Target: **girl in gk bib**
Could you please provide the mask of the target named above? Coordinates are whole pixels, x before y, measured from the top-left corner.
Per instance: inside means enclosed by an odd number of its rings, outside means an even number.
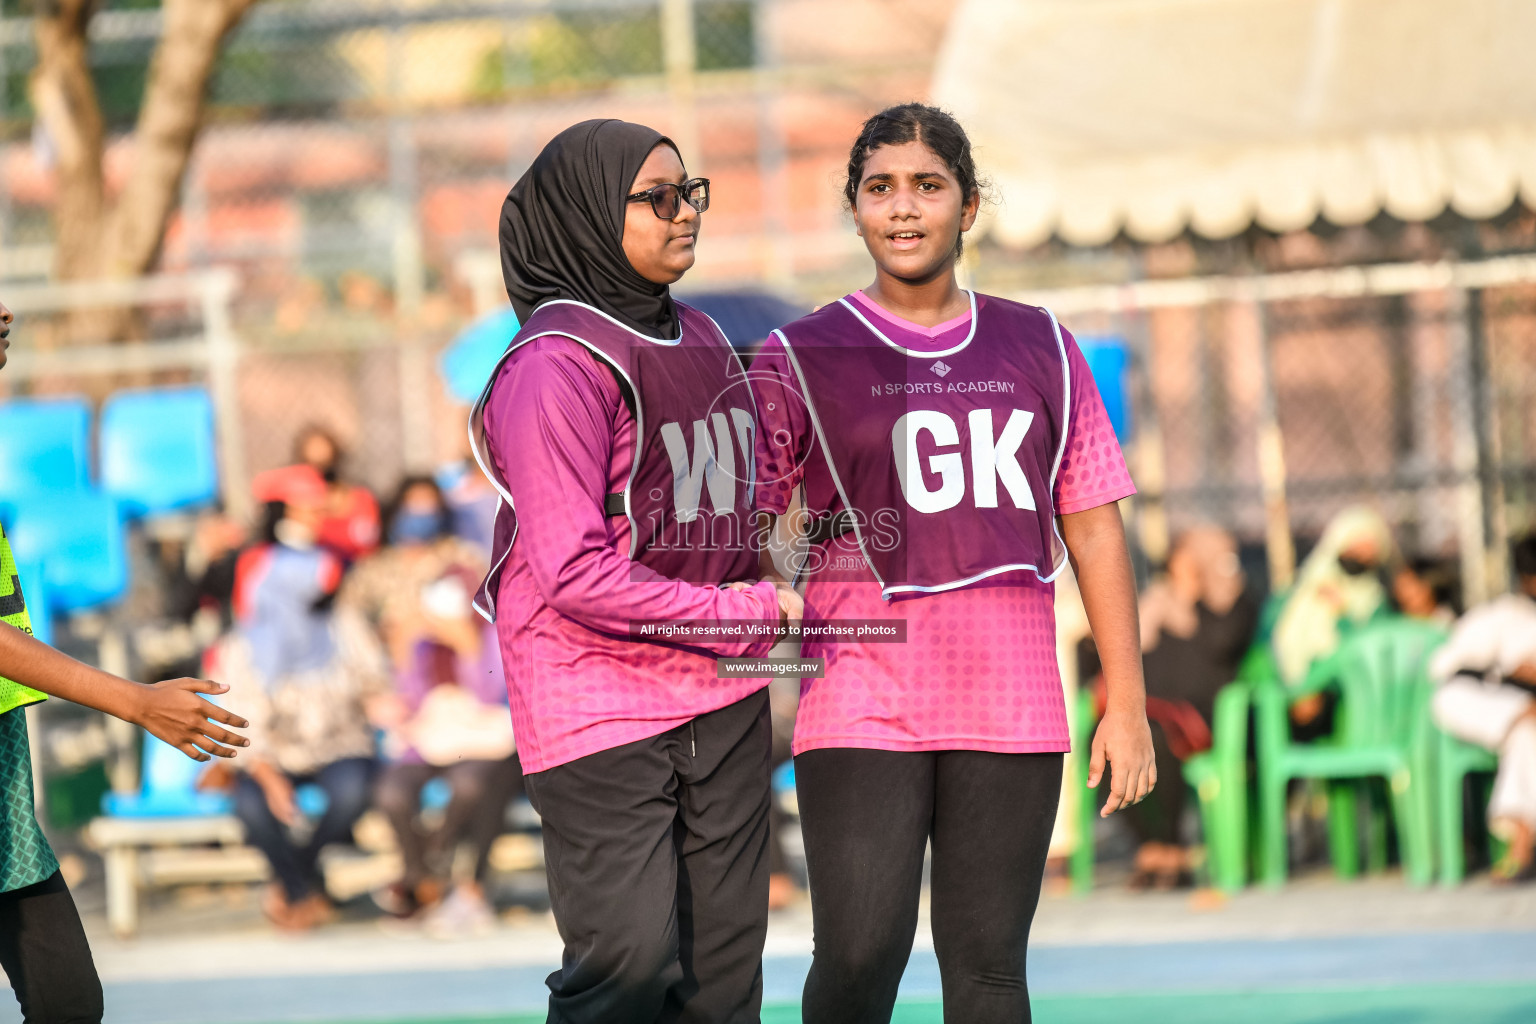
[[[1111,772],[1105,815],[1142,799],[1156,782],[1139,656],[1135,589],[1117,501],[1135,492],[1098,394],[1074,339],[1047,310],[960,289],[954,268],[982,197],[968,139],[955,119],[932,107],[908,103],[869,118],[850,154],[845,196],[876,269],[873,283],[775,332],[752,369],[761,413],[759,505],[783,515],[798,488],[809,516],[789,524],[811,540],[803,569],[807,619],[905,620],[905,643],[806,643],[803,656],[825,658],[825,678],[804,679],[794,738],[797,786],[814,917],[815,949],[801,1011],[807,1024],[889,1022],[917,923],[925,847],[931,842],[932,928],[948,1021],[981,1024],[1030,1020],[1025,959],[1070,737],[1056,655],[1052,580],[1072,561],[1108,681],[1109,707],[1093,740],[1089,786]]]

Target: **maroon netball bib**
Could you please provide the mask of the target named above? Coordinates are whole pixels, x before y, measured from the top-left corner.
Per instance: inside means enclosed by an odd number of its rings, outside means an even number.
[[[476,605],[492,618],[501,568],[518,532],[514,498],[491,458],[484,435],[483,412],[501,366],[518,349],[537,338],[557,334],[580,343],[615,373],[636,420],[636,456],[625,491],[607,495],[606,512],[627,517],[631,525],[629,558],[666,577],[709,585],[756,577],[757,557],[751,528],[752,490],[755,483],[756,415],[739,358],[709,316],[677,302],[682,328],[678,339],[658,340],[639,334],[590,306],[558,299],[539,306],[511,342],[470,416],[470,434],[478,462],[502,494],[490,573],[477,596]]]
[[[971,332],[962,342],[941,351],[915,351],[896,344],[845,299],[829,305],[779,331],[858,543],[885,596],[950,590],[1011,570],[1032,570],[1041,581],[1052,580],[1065,562],[1065,548],[1056,529],[1053,494],[1071,404],[1065,347],[1055,318],[1046,310],[990,297],[979,312],[972,294]]]

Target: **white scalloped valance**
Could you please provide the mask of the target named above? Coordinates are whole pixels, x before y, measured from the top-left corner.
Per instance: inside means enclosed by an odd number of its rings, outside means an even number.
[[[1277,232],[1305,228],[1319,216],[1341,225],[1362,223],[1382,211],[1410,222],[1434,217],[1448,206],[1471,219],[1484,218],[1506,210],[1517,196],[1536,207],[1536,0],[961,0],[934,73],[934,99],[962,119],[977,146],[977,161],[996,186],[1001,201],[981,226],[1009,245],[1030,246],[1055,235],[1078,246],[1103,244],[1121,231],[1147,243],[1168,240],[1188,228],[1208,238],[1230,237],[1255,223]]]

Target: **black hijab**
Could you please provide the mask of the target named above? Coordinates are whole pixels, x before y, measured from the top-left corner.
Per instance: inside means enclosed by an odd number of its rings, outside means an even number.
[[[631,266],[621,247],[628,193],[644,161],[658,143],[675,144],[651,128],[614,119],[596,119],[575,124],[550,141],[509,193],[503,205],[500,227],[501,263],[509,297],[520,321],[525,323],[539,304],[554,299],[569,299],[591,305],[641,333],[654,337],[671,338],[679,336],[678,314],[666,286],[647,281]]]

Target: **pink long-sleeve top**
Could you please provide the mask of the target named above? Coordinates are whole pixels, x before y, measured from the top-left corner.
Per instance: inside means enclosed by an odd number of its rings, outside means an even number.
[[[539,772],[587,755],[653,736],[749,696],[767,684],[766,678],[717,678],[717,657],[766,655],[770,642],[727,639],[689,646],[633,640],[629,635],[632,620],[748,620],[778,623],[779,611],[774,585],[763,581],[741,592],[691,584],[661,576],[629,558],[630,526],[627,517],[603,515],[604,496],[626,488],[635,451],[636,425],[612,375],[576,340],[548,335],[520,347],[500,369],[483,414],[489,451],[515,502],[519,530],[505,563],[498,590],[496,628],[523,771]]]

